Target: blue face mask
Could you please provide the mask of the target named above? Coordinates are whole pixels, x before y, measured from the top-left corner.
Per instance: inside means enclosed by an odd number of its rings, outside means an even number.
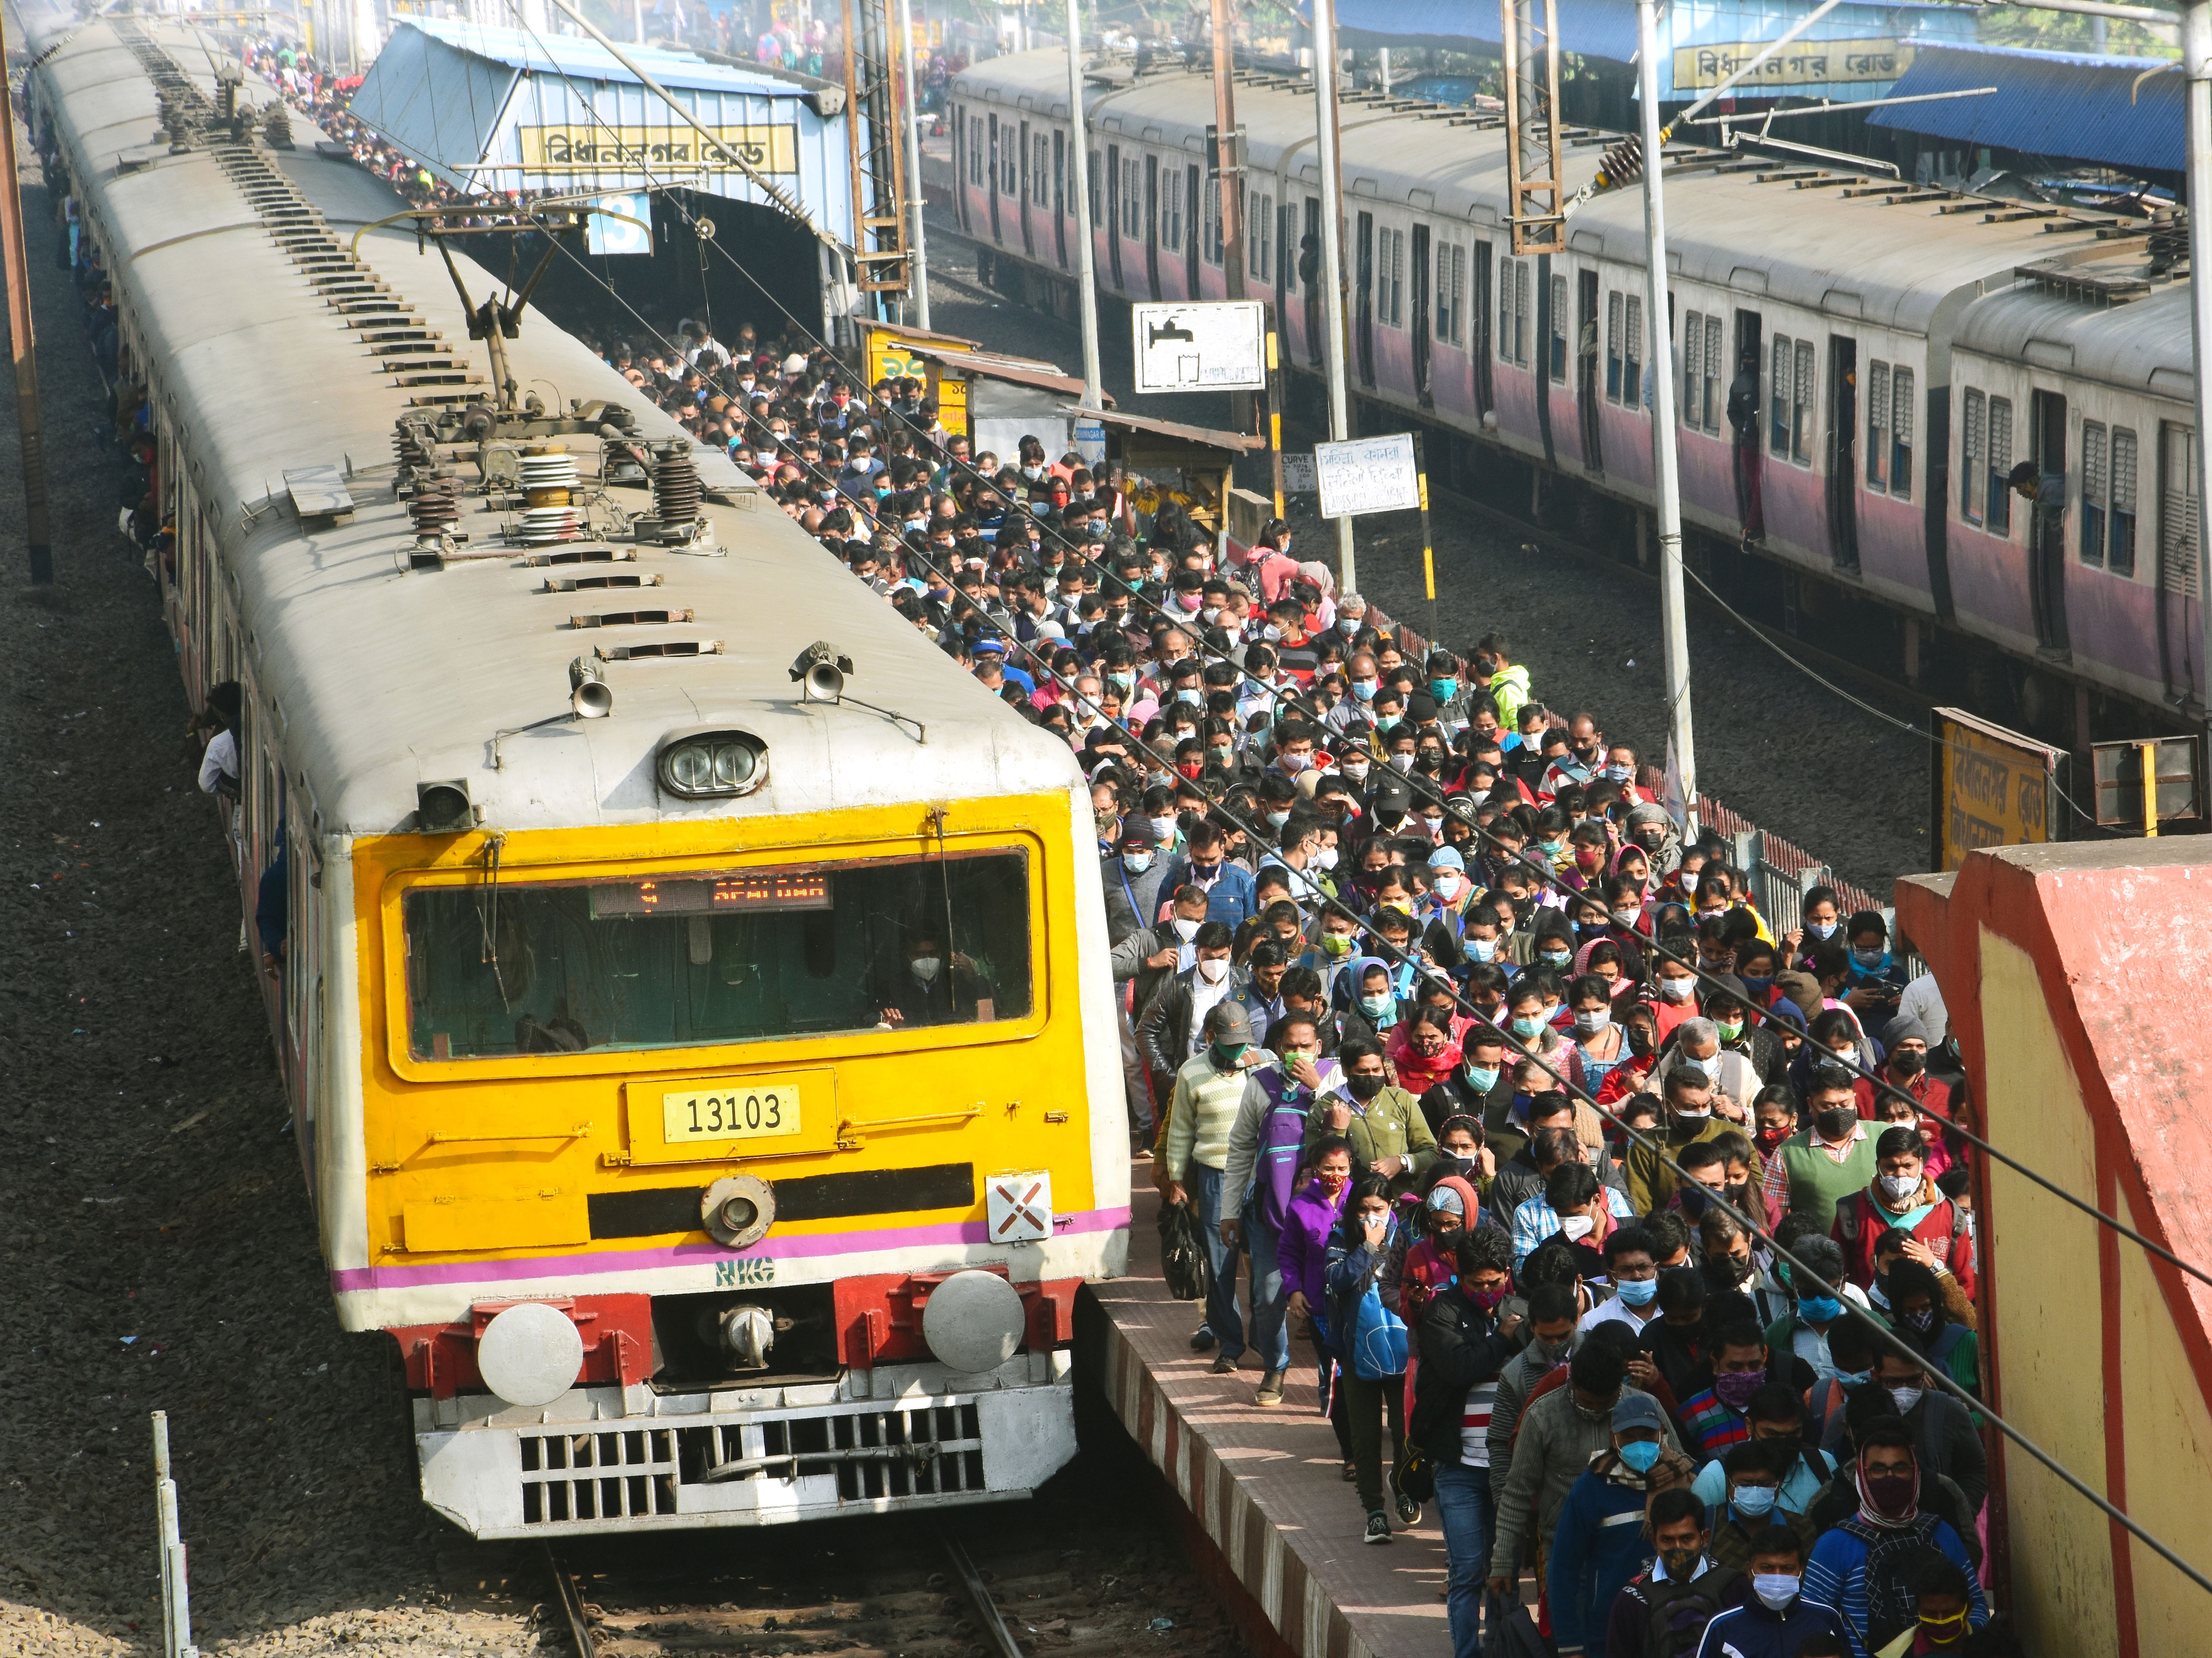
[[[1658,1460],[1661,1447],[1657,1441],[1638,1441],[1620,1447],[1618,1454],[1621,1463],[1639,1475],[1648,1473]]]
[[[1493,939],[1470,938],[1467,942],[1469,953],[1478,962],[1486,962],[1492,960],[1496,952],[1497,941]]]
[[[1431,679],[1428,683],[1431,694],[1440,705],[1448,702],[1456,694],[1458,685],[1456,679]]]
[[[1468,1082],[1479,1091],[1486,1093],[1496,1085],[1501,1074],[1500,1068],[1481,1069],[1470,1064],[1463,1067],[1463,1073]]]
[[[1798,1303],[1798,1311],[1801,1317],[1811,1323],[1826,1325],[1841,1316],[1842,1306],[1838,1298],[1809,1295],[1800,1297]]]
[[[1870,1369],[1850,1373],[1836,1372],[1835,1380],[1847,1390],[1855,1390],[1866,1385],[1870,1381],[1872,1374]]]
[[[1654,1279],[1621,1282],[1616,1287],[1619,1297],[1624,1303],[1631,1307],[1641,1308],[1650,1304],[1656,1297],[1658,1287],[1657,1281]]]
[[[1540,1018],[1516,1017],[1511,1021],[1511,1030],[1515,1035],[1526,1039],[1535,1037],[1543,1027],[1543,1021]]]
[[[1771,990],[1774,982],[1772,976],[1743,976],[1743,982],[1747,989],[1754,995],[1763,998]]]
[[[1395,714],[1378,716],[1376,722],[1378,730],[1386,733],[1395,729],[1401,722],[1401,716]]]
[[[1776,1487],[1753,1484],[1738,1487],[1731,1498],[1731,1504],[1738,1516],[1747,1521],[1754,1521],[1769,1515],[1774,1508],[1778,1494]]]
[[[1395,1005],[1395,998],[1388,993],[1377,996],[1361,995],[1359,1001],[1361,1010],[1370,1017],[1378,1017],[1390,1012]]]

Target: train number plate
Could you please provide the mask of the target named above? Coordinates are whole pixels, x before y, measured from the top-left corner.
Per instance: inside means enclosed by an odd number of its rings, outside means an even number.
[[[671,1145],[794,1136],[802,1131],[802,1095],[797,1082],[771,1080],[721,1083],[662,1093],[664,1141]]]

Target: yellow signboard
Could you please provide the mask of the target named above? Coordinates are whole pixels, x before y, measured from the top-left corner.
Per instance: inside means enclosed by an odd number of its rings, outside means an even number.
[[[1959,869],[1968,852],[1980,847],[2042,843],[2052,838],[2059,766],[2066,753],[1948,707],[1931,710],[1933,727],[1941,746],[1936,751],[1933,826],[1936,869],[1944,872]]]
[[[867,384],[872,387],[886,379],[927,378],[927,363],[913,351],[911,340],[893,328],[864,326],[863,331]]]
[[[1777,52],[1739,84],[1745,96],[1759,96],[1763,90],[1779,87],[1892,81],[1914,61],[1915,46],[1893,39],[1869,40],[1796,42]],[[1677,91],[1716,87],[1759,53],[1765,42],[1741,42],[1679,47],[1674,52],[1674,85]]]
[[[726,126],[713,129],[717,145],[708,145],[697,131],[683,125],[611,127],[596,124],[556,126],[527,126],[516,129],[525,170],[558,172],[623,171],[673,168],[737,170],[739,159],[756,172],[794,174],[798,172],[797,130],[795,125]]]
[[[953,375],[940,375],[936,389],[939,408],[939,419],[948,436],[970,436],[969,405],[969,382]]]

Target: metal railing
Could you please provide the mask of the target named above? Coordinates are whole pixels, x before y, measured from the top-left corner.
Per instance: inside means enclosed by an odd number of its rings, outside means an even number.
[[[191,1642],[185,1546],[180,1537],[176,1484],[170,1473],[170,1453],[166,1411],[154,1411],[151,1416],[157,1503],[157,1545],[160,1564],[164,1658],[198,1658],[198,1649]]]

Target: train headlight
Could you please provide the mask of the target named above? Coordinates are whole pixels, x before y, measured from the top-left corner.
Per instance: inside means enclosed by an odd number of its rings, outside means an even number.
[[[972,1269],[954,1273],[932,1290],[923,1308],[923,1336],[932,1354],[953,1371],[971,1374],[988,1373],[1007,1362],[1018,1350],[1025,1328],[1025,1311],[1019,1294],[1007,1280],[990,1272]]]
[[[563,1396],[577,1381],[585,1351],[575,1324],[558,1309],[541,1302],[520,1302],[503,1309],[489,1320],[477,1342],[477,1367],[485,1384],[495,1396],[512,1405],[534,1407],[547,1405]]]
[[[684,799],[732,797],[750,794],[767,780],[766,747],[757,738],[744,732],[719,730],[682,733],[665,741],[659,753],[657,773],[662,788]]]
[[[716,1240],[730,1247],[743,1248],[758,1241],[767,1234],[775,1216],[775,1201],[769,1184],[750,1174],[738,1174],[717,1179],[701,1195],[702,1225]]]

